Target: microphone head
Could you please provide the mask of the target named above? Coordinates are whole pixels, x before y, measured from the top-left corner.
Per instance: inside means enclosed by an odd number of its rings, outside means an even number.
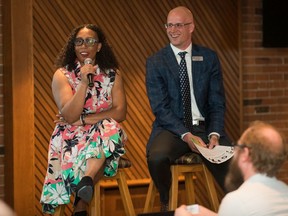
[[[85,66],[87,64],[92,64],[92,59],[90,58],[86,58],[84,61]]]

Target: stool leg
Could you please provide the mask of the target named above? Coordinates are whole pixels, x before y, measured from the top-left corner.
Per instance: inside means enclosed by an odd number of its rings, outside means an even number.
[[[204,174],[207,184],[207,192],[209,193],[210,201],[212,206],[212,210],[215,210],[213,211],[218,212],[219,204],[219,202],[216,191],[213,179],[213,177],[209,171],[203,163],[203,165]]]
[[[151,179],[148,190],[145,203],[144,209],[143,213],[151,212],[154,205],[155,198],[157,191],[156,187],[152,179]]]
[[[118,171],[119,177],[117,180],[120,192],[124,207],[126,215],[132,216],[136,216],[134,208],[130,194],[127,184],[125,175],[124,171],[123,171],[119,169]]]
[[[179,170],[177,165],[172,165],[171,167],[172,181],[170,190],[169,205],[169,210],[175,210],[177,208],[178,202],[178,182]]]
[[[193,173],[186,173],[184,174],[185,176],[185,183],[186,199],[187,199],[186,202],[187,205],[195,204],[195,195],[193,179]]]
[[[100,184],[101,180],[99,180],[94,186],[94,193],[92,201],[91,199],[90,208],[90,215],[93,216],[97,216],[101,215],[101,189]]]
[[[64,216],[65,209],[65,205],[63,204],[64,205],[60,205],[55,209],[55,213],[52,215],[57,216]]]

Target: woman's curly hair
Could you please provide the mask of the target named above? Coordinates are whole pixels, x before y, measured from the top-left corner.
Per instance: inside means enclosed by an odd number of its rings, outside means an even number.
[[[93,24],[83,24],[73,29],[66,43],[58,55],[56,59],[55,64],[56,68],[58,68],[68,66],[67,70],[72,70],[76,68],[76,66],[75,61],[77,57],[76,56],[74,42],[79,31],[84,28],[87,28],[94,31],[97,34],[99,42],[103,45],[98,53],[97,51],[96,58],[97,63],[102,71],[106,71],[108,69],[112,69],[117,70],[119,67],[118,62],[111,48],[106,39],[104,32],[97,26]]]

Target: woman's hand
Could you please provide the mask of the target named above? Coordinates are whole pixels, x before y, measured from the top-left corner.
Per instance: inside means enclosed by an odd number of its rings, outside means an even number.
[[[60,114],[56,114],[56,117],[59,119],[54,120],[54,123],[57,125],[66,125],[68,124],[65,120],[63,116]],[[82,125],[80,121],[80,119],[71,124],[70,125],[76,126],[80,126]]]
[[[88,75],[91,74],[92,74],[92,76],[96,75],[96,71],[98,67],[98,65],[94,65],[94,66],[91,64],[86,64],[82,66],[80,70],[81,82],[86,85],[90,84],[89,83]]]

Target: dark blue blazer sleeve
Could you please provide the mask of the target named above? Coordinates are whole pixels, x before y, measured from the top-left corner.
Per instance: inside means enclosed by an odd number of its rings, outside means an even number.
[[[183,109],[181,99],[181,95],[179,85],[179,78],[178,74],[179,66],[172,50],[170,46],[167,46],[155,55],[147,59],[146,66],[146,84],[147,92],[151,107],[153,112],[155,116],[155,121],[153,127],[157,129],[163,128],[172,132],[180,136],[184,133],[189,131],[185,127],[183,123]]]

